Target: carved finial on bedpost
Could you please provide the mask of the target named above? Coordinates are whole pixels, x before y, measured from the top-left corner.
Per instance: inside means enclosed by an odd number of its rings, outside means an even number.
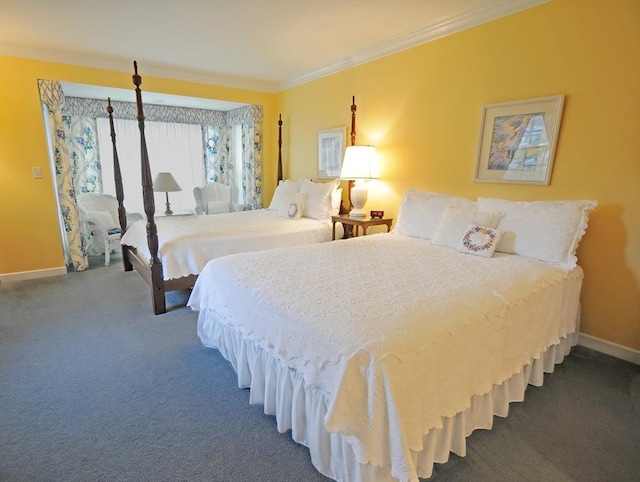
[[[280,113],[278,122],[279,130],[278,144],[279,148],[278,155],[277,182],[278,184],[283,178],[282,152],[282,117]]]
[[[137,112],[137,118],[139,122],[144,120],[142,105],[142,99],[140,87],[142,83],[142,79],[140,75],[138,75],[137,64],[134,60],[134,75],[132,76],[133,82],[136,87],[135,92],[136,92]]]
[[[355,102],[355,96],[353,96],[352,99],[351,111],[352,115],[351,132],[351,145],[355,145],[356,133],[356,126],[355,122],[356,118],[356,110],[357,108]]]

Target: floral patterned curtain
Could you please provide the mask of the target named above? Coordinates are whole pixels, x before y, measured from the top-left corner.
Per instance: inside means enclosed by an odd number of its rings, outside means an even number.
[[[97,124],[95,118],[66,115],[62,116],[64,126],[65,124],[67,135],[67,142],[71,164],[73,179],[73,184],[77,193],[90,193],[95,192],[100,193],[104,192],[99,154],[97,146]]]
[[[64,95],[59,82],[46,80],[38,80],[41,100],[48,107],[49,121],[52,132],[52,150],[54,157],[56,176],[57,193],[64,226],[67,240],[67,253],[68,261],[76,271],[84,271],[88,266],[88,258],[84,252],[82,246],[80,225],[78,217],[75,192],[72,178],[73,174],[66,139],[65,128],[62,116],[62,106],[64,102]]]
[[[251,123],[242,125],[242,187],[245,209],[250,210],[262,209],[262,140],[261,123]]]
[[[203,126],[204,146],[204,157],[205,183],[218,182],[229,185],[234,178],[233,173],[234,169],[233,162],[230,162],[230,154],[231,150],[230,141],[230,126]]]
[[[246,210],[262,209],[262,133],[263,111],[261,106],[252,105],[226,112],[226,128],[218,128],[219,135],[216,140],[214,135],[205,136],[205,150],[210,152],[205,154],[205,179],[215,181],[224,182],[241,191],[241,197]],[[240,125],[241,129],[242,160],[241,185],[235,186],[236,172],[234,146],[232,132],[233,126]],[[206,161],[208,155],[210,160]]]

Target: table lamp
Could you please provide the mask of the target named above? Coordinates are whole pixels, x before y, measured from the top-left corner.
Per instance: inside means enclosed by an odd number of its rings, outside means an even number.
[[[181,191],[180,187],[170,172],[159,172],[156,176],[154,180],[153,185],[154,191],[159,192],[165,192],[166,196],[166,206],[165,215],[172,215],[173,213],[170,208],[170,205],[168,196],[168,192],[174,192]]]
[[[366,184],[366,180],[373,179],[379,179],[379,173],[375,146],[366,145],[353,145],[346,148],[340,176],[341,179],[346,180],[355,181],[354,186],[349,188],[349,198],[353,208],[349,213],[349,217],[366,217],[366,212],[364,208],[368,195],[368,190]]]

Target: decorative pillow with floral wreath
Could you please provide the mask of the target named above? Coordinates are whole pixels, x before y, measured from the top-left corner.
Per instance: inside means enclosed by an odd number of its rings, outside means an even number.
[[[473,223],[469,223],[465,233],[457,248],[458,252],[480,256],[490,258],[495,251],[502,234],[500,230],[480,225]]]
[[[306,194],[302,193],[287,193],[284,198],[278,212],[279,216],[296,220],[301,218],[306,200]]]

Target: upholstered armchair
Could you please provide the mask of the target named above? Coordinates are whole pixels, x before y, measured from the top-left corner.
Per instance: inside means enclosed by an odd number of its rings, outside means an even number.
[[[105,254],[105,266],[110,266],[110,253],[121,249],[120,242],[121,230],[118,218],[118,201],[113,195],[98,193],[85,193],[77,196],[77,202],[79,217],[84,238],[90,240],[87,248],[88,254],[95,256]],[[140,213],[126,213],[128,226],[134,222],[144,218]]]
[[[201,187],[195,187],[193,191],[196,207],[196,214],[201,215],[207,215],[240,211],[244,210],[244,206],[239,204],[232,203],[231,198],[231,190],[230,186],[217,182],[208,183]]]

